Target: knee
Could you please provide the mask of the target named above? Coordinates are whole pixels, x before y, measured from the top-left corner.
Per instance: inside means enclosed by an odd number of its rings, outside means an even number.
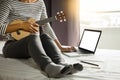
[[[28,41],[40,39],[39,35],[29,35],[27,38]]]
[[[40,36],[41,40],[51,39],[49,35],[45,34],[43,34]]]

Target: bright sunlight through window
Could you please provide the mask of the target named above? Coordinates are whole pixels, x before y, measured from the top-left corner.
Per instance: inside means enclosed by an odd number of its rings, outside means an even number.
[[[103,27],[101,28],[108,27],[120,27],[120,0],[80,0],[80,21],[81,25],[83,25],[93,27],[97,27],[95,28],[100,27],[100,28]]]

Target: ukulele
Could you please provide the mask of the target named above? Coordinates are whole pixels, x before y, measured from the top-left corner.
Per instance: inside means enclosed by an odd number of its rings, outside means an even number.
[[[45,23],[50,22],[57,20],[61,22],[67,21],[66,20],[66,19],[65,15],[63,11],[59,11],[61,12],[56,12],[58,13],[54,16],[43,20],[34,21],[36,20],[32,18],[30,18],[26,21],[31,22],[35,22],[40,25],[44,25]],[[16,31],[11,33],[11,35],[15,40],[19,40],[26,37],[30,35],[32,33],[22,30],[18,30]],[[9,24],[12,24],[21,23],[25,21],[23,20],[14,20],[14,21]]]

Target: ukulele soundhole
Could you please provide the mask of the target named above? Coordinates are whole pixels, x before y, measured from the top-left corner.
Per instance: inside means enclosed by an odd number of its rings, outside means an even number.
[[[21,35],[20,34],[19,30],[16,31],[17,35]]]

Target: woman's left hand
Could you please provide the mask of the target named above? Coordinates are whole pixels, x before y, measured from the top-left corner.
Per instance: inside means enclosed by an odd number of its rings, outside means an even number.
[[[61,46],[61,51],[64,52],[75,52],[76,50],[76,48],[72,46]]]

